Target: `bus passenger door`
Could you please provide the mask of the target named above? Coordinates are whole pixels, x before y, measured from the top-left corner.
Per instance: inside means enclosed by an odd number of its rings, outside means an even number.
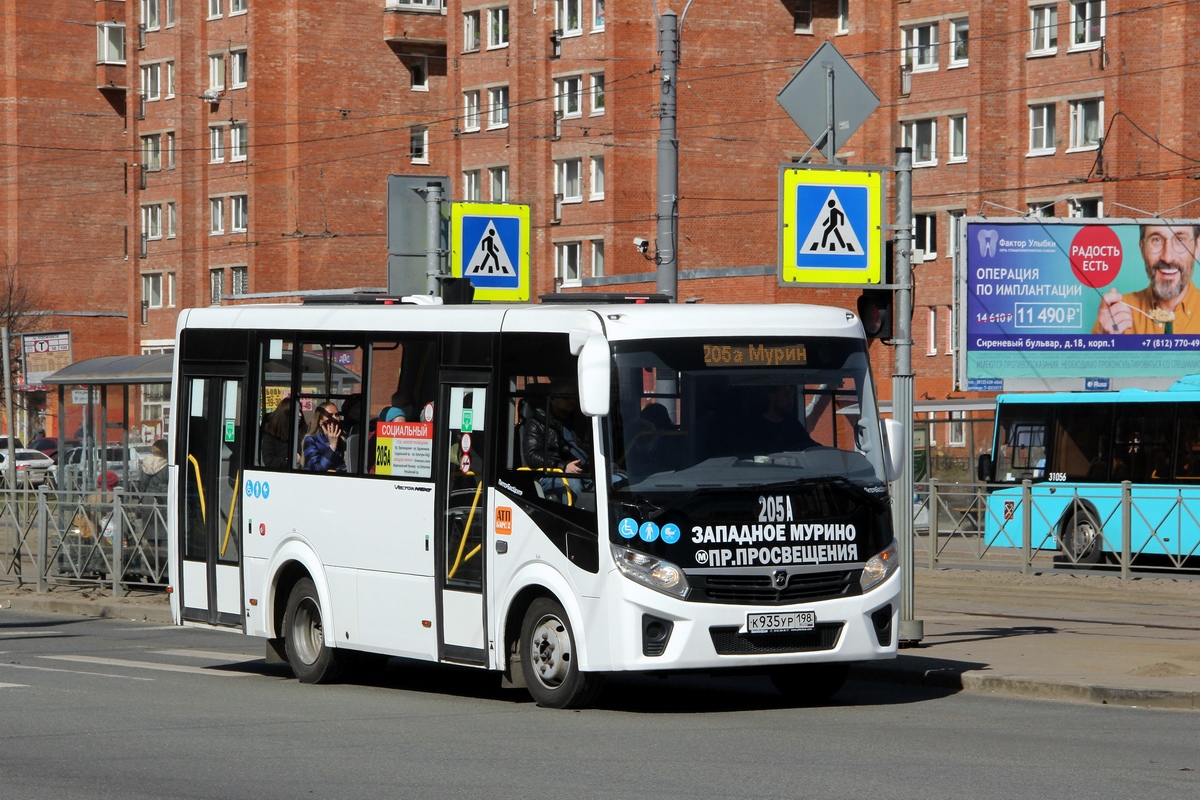
[[[245,382],[243,375],[196,374],[185,363],[181,372],[185,390],[179,394],[186,407],[179,410],[179,504],[178,512],[182,561],[179,587],[183,620],[208,624],[243,628],[241,558],[241,472],[243,427],[240,413]]]
[[[439,593],[439,658],[460,663],[483,664],[487,662],[486,626],[483,587],[486,551],[483,547],[488,497],[487,453],[490,446],[485,422],[488,416],[487,375],[460,375],[457,380],[443,381],[438,404],[438,429],[447,432],[441,439],[438,470],[439,513],[437,566]]]

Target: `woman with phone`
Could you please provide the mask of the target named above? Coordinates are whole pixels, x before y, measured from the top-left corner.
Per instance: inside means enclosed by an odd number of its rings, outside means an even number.
[[[332,402],[327,402],[315,408],[311,427],[303,443],[304,467],[306,471],[321,472],[346,472],[345,453],[346,442],[338,409]]]

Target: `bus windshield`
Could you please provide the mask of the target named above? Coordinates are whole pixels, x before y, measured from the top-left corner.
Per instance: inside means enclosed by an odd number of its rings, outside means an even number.
[[[673,491],[721,488],[743,488],[823,481],[877,484],[883,480],[883,456],[867,353],[862,341],[831,338],[747,339],[717,336],[615,343],[615,393],[610,435],[612,485],[619,501],[635,502],[639,497]]]

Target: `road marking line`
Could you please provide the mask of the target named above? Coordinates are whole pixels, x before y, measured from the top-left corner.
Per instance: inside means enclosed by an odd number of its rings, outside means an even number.
[[[129,629],[137,631],[149,631],[172,630],[177,630],[181,628],[181,626],[173,625],[161,625],[157,626],[139,626]]]
[[[106,673],[87,672],[87,671],[63,669],[20,664],[6,663],[0,663],[0,667],[29,670],[72,674],[73,675],[83,675],[141,681],[152,681],[156,679],[150,678],[133,676],[117,675]]]
[[[0,683],[0,689],[11,688],[27,688],[29,685],[22,684],[4,683]]]
[[[226,677],[231,676],[242,676],[247,673],[218,671],[208,668],[147,662],[76,655],[53,655],[49,656],[39,656],[39,658],[103,665],[155,670],[163,671]]]
[[[155,654],[183,657],[221,660],[230,663],[244,663],[250,661],[259,661],[264,660],[264,656],[234,652],[228,652],[186,649],[170,649],[166,650],[149,651]]]
[[[7,638],[15,638],[25,636],[63,635],[65,635],[65,632],[54,630],[31,630],[29,631],[12,631],[0,632],[0,639]]]

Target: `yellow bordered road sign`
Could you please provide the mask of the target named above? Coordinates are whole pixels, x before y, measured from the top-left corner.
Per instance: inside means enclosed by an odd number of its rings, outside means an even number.
[[[876,284],[881,282],[883,242],[883,172],[877,169],[819,168],[794,168],[783,166],[780,177],[780,283]]]
[[[530,206],[519,204],[455,202],[451,204],[451,274],[455,277],[467,277],[473,285],[475,299],[489,301],[529,301],[530,294]]]

